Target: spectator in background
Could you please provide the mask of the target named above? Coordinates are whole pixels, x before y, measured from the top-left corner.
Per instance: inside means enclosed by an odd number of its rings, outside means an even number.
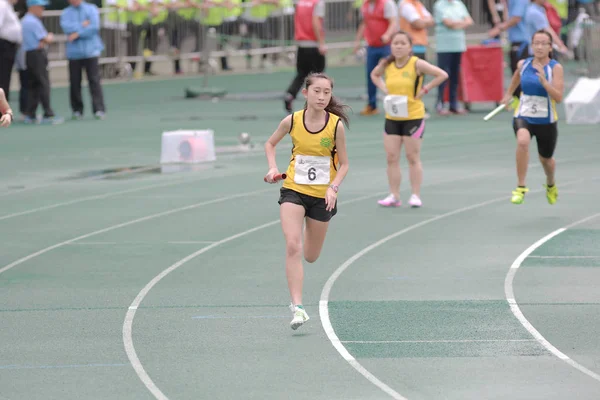
[[[437,0],[434,5],[436,48],[438,59],[438,66],[449,74],[449,107],[447,110],[444,105],[444,92],[447,82],[443,82],[439,87],[438,91],[437,110],[440,115],[459,114],[465,114],[466,110],[458,108],[458,87],[460,79],[460,70],[462,54],[466,51],[466,40],[465,29],[474,23],[465,5],[459,0]]]
[[[413,54],[419,58],[426,60],[426,51],[428,44],[428,40],[427,29],[434,26],[435,22],[431,14],[419,0],[403,0],[399,3],[400,29],[408,33],[412,39],[413,47]]]
[[[548,4],[552,5],[558,14],[561,20],[561,24],[564,28],[568,24],[569,10],[569,4],[568,0],[548,0]],[[561,32],[559,34],[563,42],[566,43],[568,38],[566,32]]]
[[[69,0],[70,5],[63,10],[60,19],[60,24],[63,31],[67,36],[66,53],[69,64],[70,94],[70,101],[74,119],[82,119],[84,105],[82,99],[81,88],[82,74],[85,69],[92,101],[92,108],[96,119],[104,118],[105,108],[102,88],[100,82],[99,57],[104,48],[102,41],[99,34],[100,22],[98,7],[81,0]]]
[[[597,11],[598,3],[597,1],[595,5],[595,0],[577,0],[578,6],[584,8],[586,12],[589,16],[593,17],[597,15]]]
[[[36,114],[39,103],[41,102],[44,112],[42,123],[56,124],[64,122],[62,118],[55,116],[50,104],[50,83],[48,69],[48,59],[46,49],[49,44],[53,42],[53,34],[47,32],[41,20],[45,7],[49,4],[48,0],[27,0],[28,13],[21,20],[23,36],[23,49],[25,53],[25,60],[28,73],[27,106],[25,118],[25,123],[37,123],[37,118]]]
[[[311,73],[320,73],[324,71],[326,66],[326,60],[325,56],[326,52],[324,22],[326,9],[324,0],[301,0],[296,4],[295,20],[294,18],[295,40],[297,45],[296,68],[297,73],[284,94],[284,108],[289,113],[293,112],[292,105],[293,101],[296,97],[307,77]]]
[[[362,21],[358,29],[356,36],[354,52],[356,53],[361,46],[361,40],[363,36],[367,44],[366,74],[368,93],[368,105],[359,113],[366,116],[379,114],[377,107],[377,88],[370,77],[371,72],[378,64],[380,60],[387,57],[391,54],[390,49],[390,38],[398,30],[398,12],[397,7],[393,0],[364,0],[361,9],[361,13]]]
[[[525,21],[525,14],[529,4],[529,0],[508,0],[508,17],[507,21],[498,23],[488,33],[488,37],[496,37],[503,31],[508,31],[508,39],[510,43],[510,66],[512,75],[516,71],[518,62],[522,59],[528,58],[529,54],[528,48],[529,38]],[[513,107],[520,96],[521,89],[519,84],[513,94],[514,98],[513,103]]]
[[[16,70],[18,71],[19,77],[20,90],[19,95],[19,111],[21,114],[21,120],[23,120],[27,114],[28,100],[28,91],[29,81],[27,68],[26,63],[24,47],[20,46],[16,56],[15,63]]]
[[[432,16],[420,0],[401,0],[399,4],[399,24],[400,30],[407,32],[411,38],[413,44],[412,49],[413,55],[426,61],[426,54],[428,43],[428,34],[427,29],[434,26],[435,22]],[[429,118],[429,114],[425,107],[425,119]]]
[[[483,0],[484,10],[489,23],[492,28],[501,23],[507,21],[507,7],[506,0]],[[494,36],[494,39],[500,39],[500,35],[498,32],[498,35]]]
[[[540,30],[546,30],[552,37],[553,43],[557,45],[559,52],[564,53],[568,51],[568,50],[558,35],[552,28],[549,22],[544,5],[547,0],[532,0],[525,14],[525,19],[527,31],[527,42],[530,43],[535,33]],[[533,55],[533,50],[529,44],[529,53]]]
[[[28,103],[28,75],[26,66],[25,53],[22,43],[17,52],[15,60],[15,69],[18,71],[20,88],[19,97],[19,110],[21,114],[20,120],[23,121],[25,117]],[[17,13],[19,19],[22,19],[26,15],[27,11],[26,0],[17,0],[15,6],[15,10]]]
[[[13,67],[19,46],[22,41],[22,29],[17,15],[14,9],[15,0],[0,0],[0,88],[4,90],[7,101],[9,100],[10,92],[10,85]]]

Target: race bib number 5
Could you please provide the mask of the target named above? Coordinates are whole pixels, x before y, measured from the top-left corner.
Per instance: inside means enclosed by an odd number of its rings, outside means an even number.
[[[535,118],[547,118],[549,114],[548,113],[548,98],[541,96],[531,96],[523,94],[521,99],[521,103],[520,116]]]
[[[402,118],[408,118],[408,100],[407,96],[395,95],[387,95],[384,99],[384,108],[387,114],[393,117]]]
[[[297,155],[295,160],[294,175],[294,182],[298,184],[311,185],[329,185],[330,181],[330,166],[331,158],[323,156],[315,156]]]

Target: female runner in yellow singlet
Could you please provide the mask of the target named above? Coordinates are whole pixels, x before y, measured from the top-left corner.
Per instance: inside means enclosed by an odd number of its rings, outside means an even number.
[[[391,38],[391,54],[388,58],[381,60],[377,67],[371,72],[371,80],[387,95],[384,99],[384,107],[386,114],[384,136],[384,145],[387,157],[387,171],[390,193],[386,198],[377,202],[384,207],[401,207],[400,191],[401,175],[399,161],[402,145],[404,145],[409,167],[412,194],[408,202],[411,207],[421,207],[420,189],[423,171],[420,156],[421,144],[425,126],[424,117],[426,111],[421,97],[445,81],[449,77],[446,72],[422,59],[412,55],[412,41],[408,33],[399,30]],[[426,85],[422,85],[426,74],[434,76],[433,80]]]
[[[287,176],[282,186],[279,199],[281,224],[286,243],[286,272],[291,299],[290,308],[293,314],[291,328],[295,330],[310,319],[302,304],[303,271],[302,252],[306,261],[312,263],[316,261],[320,254],[331,218],[337,213],[337,197],[338,189],[349,169],[346,147],[345,128],[348,124],[348,118],[345,112],[346,106],[342,104],[332,95],[333,83],[329,77],[321,72],[307,76],[302,92],[306,99],[305,109],[293,113],[282,120],[276,130],[266,143],[265,148],[269,169],[265,178],[267,182],[274,183],[274,176],[279,174],[275,157],[275,147],[289,132],[293,146],[291,159],[286,172]]]

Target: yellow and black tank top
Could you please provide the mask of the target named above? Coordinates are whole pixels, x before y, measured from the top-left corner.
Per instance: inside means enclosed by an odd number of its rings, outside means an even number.
[[[395,62],[390,63],[384,70],[384,78],[388,93],[391,97],[396,96],[406,96],[405,108],[404,113],[397,113],[405,116],[397,116],[391,115],[386,109],[386,118],[392,120],[412,120],[425,118],[425,108],[422,100],[416,100],[415,96],[421,91],[423,83],[423,76],[419,76],[417,72],[416,63],[419,58],[415,56],[411,56],[406,65],[400,68],[396,66]]]
[[[337,115],[327,112],[326,123],[320,131],[312,132],[307,129],[304,121],[305,110],[293,112],[290,133],[293,145],[291,157],[283,187],[294,190],[300,193],[324,199],[328,187],[337,174],[337,166],[338,162],[335,144],[336,129],[340,119]]]

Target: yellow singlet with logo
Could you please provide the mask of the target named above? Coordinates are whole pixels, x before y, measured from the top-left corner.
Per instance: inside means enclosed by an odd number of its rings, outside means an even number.
[[[309,132],[304,122],[305,110],[293,112],[290,133],[293,145],[291,158],[287,171],[287,177],[283,183],[283,187],[314,197],[325,198],[326,191],[336,175],[338,160],[335,145],[335,134],[340,118],[336,115],[328,112],[324,128],[316,132]]]
[[[416,63],[419,58],[412,55],[406,65],[399,69],[394,62],[390,63],[384,70],[384,78],[389,95],[407,96],[407,117],[400,117],[389,115],[386,111],[386,118],[392,120],[396,120],[400,121],[407,120],[423,119],[425,115],[425,108],[422,100],[416,100],[415,97],[421,90],[423,82],[423,76],[417,75]]]

